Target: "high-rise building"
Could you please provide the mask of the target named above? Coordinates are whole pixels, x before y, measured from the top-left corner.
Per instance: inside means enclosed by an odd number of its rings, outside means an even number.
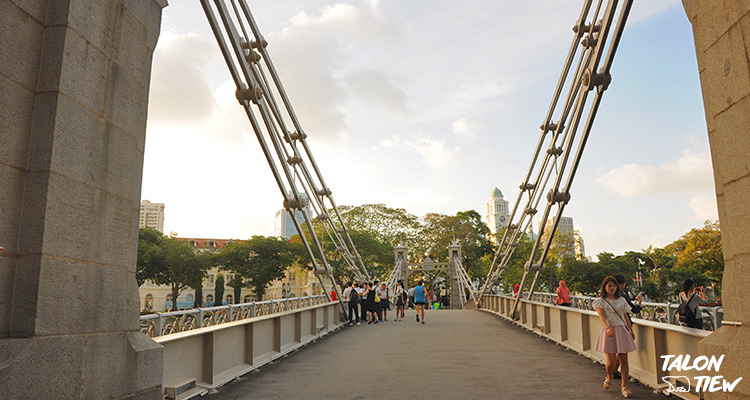
[[[498,239],[497,234],[500,230],[505,228],[508,223],[510,218],[509,207],[509,203],[505,200],[501,191],[496,186],[491,193],[490,199],[486,204],[486,222],[494,241],[497,243]]]
[[[574,254],[577,260],[586,259],[584,241],[579,232],[574,229],[574,225],[573,218],[562,216],[558,224],[556,235],[570,235],[572,238],[572,248],[571,250]],[[545,223],[543,229],[540,225],[540,231],[545,233],[550,230],[554,222],[554,218],[550,217]]]
[[[152,203],[148,200],[142,200],[140,206],[139,228],[150,227],[158,230],[161,232],[165,231],[164,230],[165,203]]]
[[[285,209],[282,209],[277,211],[275,215],[274,236],[289,239],[294,235],[298,234],[293,222],[290,212]],[[311,207],[309,203],[309,200],[303,192],[300,195],[302,199],[303,207],[307,215],[311,215],[312,213]],[[298,222],[301,224],[306,221],[304,214],[301,210],[297,209],[295,212]]]

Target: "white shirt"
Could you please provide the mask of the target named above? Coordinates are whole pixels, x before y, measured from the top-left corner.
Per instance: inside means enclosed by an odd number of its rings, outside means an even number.
[[[625,313],[631,309],[623,297],[619,297],[618,299],[614,300],[607,298],[606,300],[598,296],[593,302],[594,309],[602,309],[610,327],[613,326],[626,326],[623,319],[626,318]]]
[[[689,309],[694,310],[695,318],[702,318],[702,313],[700,309],[699,305],[703,305],[708,304],[708,301],[702,298],[699,293],[696,292],[692,298],[688,304]],[[684,292],[680,292],[680,302],[688,302],[688,297],[686,297]]]
[[[344,295],[345,299],[347,300],[351,300],[352,298],[352,291],[355,291],[356,294],[356,290],[354,287],[349,287],[345,290]]]

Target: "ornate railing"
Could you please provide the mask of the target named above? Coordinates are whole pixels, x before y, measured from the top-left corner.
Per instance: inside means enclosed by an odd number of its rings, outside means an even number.
[[[662,303],[644,302],[641,304],[642,310],[640,314],[634,314],[634,318],[680,326],[677,310],[679,303]],[[699,306],[702,312],[703,324],[703,329],[711,331],[718,329],[721,325],[723,318],[723,308],[720,306],[711,306],[713,307]],[[579,309],[594,311],[592,304],[595,297],[585,296],[577,296],[571,295],[571,299],[572,307]],[[548,304],[555,304],[556,295],[552,293],[535,292],[530,300]],[[523,297],[526,298],[526,292]]]
[[[313,296],[245,303],[241,304],[199,308],[181,311],[149,314],[140,317],[140,331],[151,338],[155,337],[193,330],[199,328],[218,325],[228,322],[283,312],[326,303],[327,299],[325,295]]]

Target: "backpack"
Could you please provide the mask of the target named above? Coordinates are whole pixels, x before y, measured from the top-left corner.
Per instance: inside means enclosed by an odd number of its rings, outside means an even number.
[[[695,311],[688,306],[690,302],[696,294],[694,292],[689,299],[685,302],[681,302],[677,309],[678,314],[680,322],[689,327],[698,328],[702,328],[703,324],[702,319],[696,317]]]
[[[351,287],[351,290],[349,294],[350,301],[352,301],[356,304],[358,304],[360,301],[360,297],[358,293],[354,287]]]

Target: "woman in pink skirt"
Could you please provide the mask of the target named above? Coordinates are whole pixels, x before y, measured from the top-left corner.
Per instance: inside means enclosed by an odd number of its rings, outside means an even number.
[[[625,314],[630,308],[624,298],[619,295],[619,290],[616,278],[609,276],[602,283],[599,296],[593,301],[593,306],[598,313],[602,326],[596,345],[595,350],[606,354],[607,361],[606,366],[607,376],[603,384],[605,390],[609,389],[616,367],[616,359],[620,360],[622,381],[621,394],[626,398],[631,396],[631,392],[627,387],[629,372],[628,353],[636,350],[633,330],[629,320]]]

